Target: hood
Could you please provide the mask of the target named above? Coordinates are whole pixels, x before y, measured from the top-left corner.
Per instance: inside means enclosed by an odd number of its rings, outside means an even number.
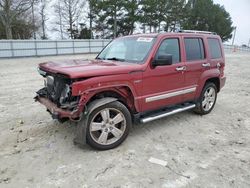
[[[127,74],[132,71],[138,71],[142,70],[142,66],[138,64],[132,63],[121,62],[105,60],[66,60],[64,61],[51,61],[44,63],[39,64],[39,68],[44,71],[54,73],[58,73],[66,75],[72,79],[89,77],[100,76],[112,75],[119,74]]]

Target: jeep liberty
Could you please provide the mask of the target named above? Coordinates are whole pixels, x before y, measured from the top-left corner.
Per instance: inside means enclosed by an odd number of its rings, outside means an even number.
[[[225,61],[223,45],[220,37],[214,33],[202,31],[183,31],[172,33],[146,34],[132,35],[118,38],[110,42],[97,56],[94,60],[73,60],[49,62],[39,64],[38,71],[45,79],[45,87],[38,91],[35,99],[45,106],[54,119],[61,121],[69,120],[77,122],[77,132],[74,142],[80,144],[88,144],[94,148],[102,150],[112,149],[122,143],[128,135],[132,122],[137,121],[145,123],[177,113],[188,110],[193,110],[197,113],[203,115],[210,113],[216,102],[217,94],[225,84],[226,79],[224,73]]]

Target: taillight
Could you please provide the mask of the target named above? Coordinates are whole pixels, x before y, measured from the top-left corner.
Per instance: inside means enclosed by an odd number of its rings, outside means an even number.
[[[220,68],[221,76],[222,77],[224,77],[224,65]]]

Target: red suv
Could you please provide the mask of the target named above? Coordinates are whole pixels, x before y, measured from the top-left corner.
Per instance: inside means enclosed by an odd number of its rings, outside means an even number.
[[[144,123],[187,110],[193,109],[196,113],[204,115],[209,113],[214,107],[218,93],[224,85],[226,79],[224,73],[225,61],[222,42],[219,36],[213,33],[198,31],[183,31],[176,33],[144,34],[128,36],[115,39],[106,46],[94,60],[74,60],[66,61],[41,63],[38,69],[39,73],[45,78],[45,87],[37,92],[36,100],[43,104],[51,114],[53,118],[61,121],[70,120],[78,122],[77,134],[75,142],[80,144],[87,143],[93,147],[102,150],[114,148],[123,142],[127,136],[133,121],[139,120],[140,122]]]

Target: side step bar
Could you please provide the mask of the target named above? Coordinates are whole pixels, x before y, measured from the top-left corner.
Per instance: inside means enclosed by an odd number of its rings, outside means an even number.
[[[157,114],[146,117],[145,117],[141,119],[140,120],[141,123],[145,123],[159,119],[165,117],[181,112],[195,108],[197,106],[194,104],[188,104],[190,105],[185,105],[185,106],[173,109],[166,112],[157,113]]]

